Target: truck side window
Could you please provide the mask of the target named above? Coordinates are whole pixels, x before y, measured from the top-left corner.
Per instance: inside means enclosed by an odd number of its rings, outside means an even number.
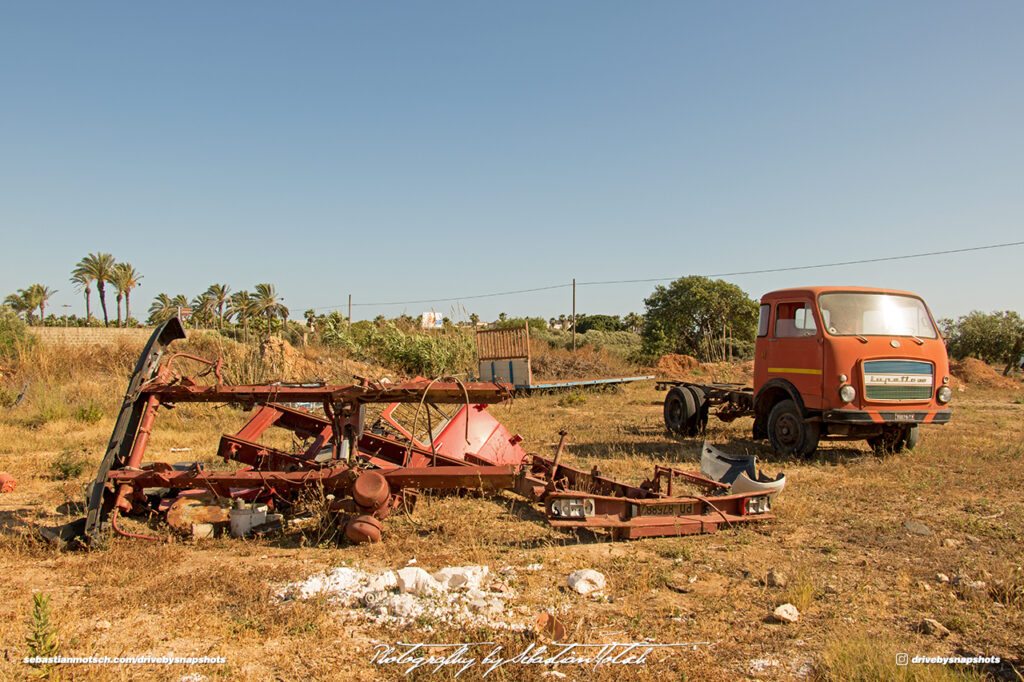
[[[776,310],[775,337],[800,337],[816,335],[817,330],[811,306],[805,303],[779,303]]]
[[[757,337],[762,337],[767,336],[769,330],[770,304],[761,304],[759,313]]]

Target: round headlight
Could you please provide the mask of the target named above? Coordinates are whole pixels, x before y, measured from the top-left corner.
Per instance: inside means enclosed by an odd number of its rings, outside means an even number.
[[[938,389],[936,396],[938,402],[945,404],[951,400],[952,396],[952,389],[948,386],[943,386]]]
[[[856,391],[854,387],[847,384],[840,387],[839,392],[840,399],[845,403],[849,403],[853,401],[856,396]]]

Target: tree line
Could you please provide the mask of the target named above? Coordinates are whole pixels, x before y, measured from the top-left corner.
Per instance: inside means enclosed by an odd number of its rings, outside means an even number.
[[[86,310],[86,324],[92,324],[91,297],[94,284],[98,293],[102,310],[104,326],[110,326],[106,296],[108,284],[115,290],[117,310],[116,325],[122,327],[121,305],[123,300],[125,307],[124,324],[130,319],[130,304],[131,292],[141,284],[142,275],[128,262],[117,262],[112,254],[97,252],[82,258],[73,268],[70,281],[75,290],[84,294]],[[4,304],[30,324],[41,323],[46,319],[45,309],[50,299],[59,290],[37,283],[5,297]],[[34,314],[37,309],[39,314],[38,321]]]
[[[510,317],[503,312],[494,324],[499,327],[529,325],[532,329],[586,332],[629,333],[641,337],[636,359],[647,363],[666,353],[688,354],[707,361],[752,357],[759,304],[734,283],[689,275],[664,286],[659,285],[644,301],[646,313],[629,315],[579,314],[573,319],[565,314],[547,319],[536,317]],[[233,291],[227,284],[215,283],[190,300],[184,295],[157,294],[148,310],[147,324],[156,325],[176,316],[187,319],[188,325],[196,328],[237,329],[245,339],[253,332],[261,337],[280,331],[291,323],[301,332],[302,326],[288,322],[289,311],[272,283],[257,283],[252,290]],[[955,320],[945,319],[937,321],[952,358],[976,357],[991,364],[1005,364],[1004,374],[1019,365],[1024,354],[1024,319],[1013,310],[989,313],[974,311]],[[116,326],[138,324],[131,316],[131,294],[144,277],[130,263],[117,261],[112,254],[98,252],[87,255],[74,266],[69,282],[84,296],[87,326],[93,323],[91,293],[96,288],[105,327],[110,325],[107,303],[108,286],[116,294]],[[57,291],[38,282],[7,296],[3,304],[29,324],[44,323],[48,302]],[[348,322],[339,312],[318,315],[311,309],[304,312],[307,330],[315,336],[338,337]],[[381,315],[373,323],[378,327],[389,321],[411,331],[419,327],[419,319],[404,314],[390,320]],[[479,324],[479,315],[469,315],[470,326]],[[456,326],[446,317],[445,327]]]

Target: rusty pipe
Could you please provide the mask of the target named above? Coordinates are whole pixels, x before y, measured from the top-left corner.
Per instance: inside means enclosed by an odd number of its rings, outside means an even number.
[[[560,439],[551,468],[548,474],[548,486],[553,487],[556,474],[568,432],[568,431],[564,429],[559,431]]]
[[[159,396],[155,394],[150,394],[147,399],[146,407],[127,462],[125,466],[134,469],[140,468],[155,421],[160,402]],[[128,498],[134,488],[128,484],[123,484],[119,487],[114,506],[130,513],[132,506]]]

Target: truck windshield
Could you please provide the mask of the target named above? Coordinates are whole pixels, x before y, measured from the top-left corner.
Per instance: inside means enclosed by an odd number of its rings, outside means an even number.
[[[904,295],[877,293],[845,293],[839,292],[819,295],[819,305],[823,323],[827,331],[833,335],[864,335],[911,336],[933,339],[938,337],[926,306],[920,299]]]

